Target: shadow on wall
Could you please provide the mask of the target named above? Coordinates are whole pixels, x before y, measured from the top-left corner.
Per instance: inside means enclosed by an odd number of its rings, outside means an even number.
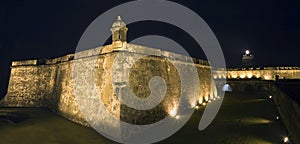
[[[4,107],[4,98],[7,96],[5,95],[1,97],[0,98],[0,107]]]
[[[254,80],[228,80],[228,82],[234,91],[249,92],[253,91],[260,92],[264,92],[268,90],[269,81],[268,83],[268,81]]]
[[[0,111],[0,124],[2,123],[6,123],[15,124],[26,120],[30,118],[28,114],[20,113],[20,112],[4,111]]]
[[[255,88],[254,87],[250,85],[246,85],[246,86],[244,90],[246,92],[250,92],[255,90]]]
[[[265,87],[266,86],[260,85],[256,85],[254,86],[250,85],[246,85],[244,91],[247,92],[255,91],[258,92],[263,92],[267,90]]]
[[[56,112],[60,111],[59,110],[59,97],[62,93],[62,80],[64,76],[64,73],[61,73],[59,68],[58,70],[57,68],[55,75],[54,79],[55,79],[53,88],[52,92],[52,96],[49,100],[50,102],[46,105]]]

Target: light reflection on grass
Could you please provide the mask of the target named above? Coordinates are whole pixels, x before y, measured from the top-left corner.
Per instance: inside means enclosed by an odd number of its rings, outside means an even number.
[[[246,124],[252,125],[263,124],[268,124],[273,122],[265,118],[244,118],[246,119],[241,119],[241,123]]]

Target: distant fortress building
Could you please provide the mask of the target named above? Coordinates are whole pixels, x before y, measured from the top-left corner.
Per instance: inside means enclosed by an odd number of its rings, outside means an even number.
[[[201,82],[199,86],[201,91],[197,95],[197,99],[189,101],[192,108],[197,103],[206,102],[213,99],[218,96],[212,90],[212,78],[217,79],[252,79],[271,80],[287,78],[287,79],[300,78],[300,67],[274,67],[258,68],[236,69],[219,70],[213,73],[208,61],[193,58],[170,52],[138,45],[127,43],[126,37],[128,29],[119,16],[111,27],[112,37],[112,44],[52,59],[42,60],[37,60],[13,61],[11,67],[11,72],[7,94],[4,99],[0,103],[0,105],[10,107],[43,107],[48,108],[66,118],[84,125],[89,125],[84,119],[75,97],[75,93],[87,99],[87,107],[96,108],[98,101],[95,99],[100,97],[108,111],[118,119],[128,123],[143,124],[149,124],[160,120],[173,113],[177,109],[181,92],[181,87],[180,77],[178,71],[185,72],[193,66],[197,69],[199,79]],[[167,87],[165,98],[157,107],[147,110],[136,110],[121,103],[116,96],[117,91],[113,87],[126,87],[130,86],[133,93],[140,98],[144,98],[150,95],[151,91],[148,86],[148,82],[155,76],[161,76],[166,82]],[[113,64],[115,59],[118,54],[124,55],[118,63],[123,67],[117,68],[118,72],[112,74]],[[124,83],[124,76],[122,72],[129,72],[129,83]],[[189,95],[195,93],[192,86],[188,86],[191,88],[183,94]],[[244,60],[247,64],[251,59],[251,55],[246,53]],[[81,84],[80,86],[83,91],[75,91],[75,87],[74,83]],[[92,86],[96,86],[98,95],[94,95]],[[96,120],[101,121],[101,117],[90,116]],[[132,58],[143,57],[133,63]],[[177,70],[174,64],[179,66],[180,70]]]
[[[243,65],[247,67],[252,67],[253,66],[253,62],[254,54],[253,56],[250,52],[250,50],[246,50],[245,53],[242,58]]]

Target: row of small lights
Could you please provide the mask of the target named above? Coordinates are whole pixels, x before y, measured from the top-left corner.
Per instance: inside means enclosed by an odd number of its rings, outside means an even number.
[[[289,143],[289,137],[287,136],[286,135],[283,139],[284,144],[285,143]],[[269,99],[272,99],[274,97],[271,95],[270,94]],[[278,119],[280,118],[277,114],[276,119],[276,120],[280,120]]]
[[[221,98],[220,96],[217,96],[215,97],[203,102],[199,101],[198,100],[198,105],[195,106],[195,109],[197,110],[201,107],[199,105],[205,106],[206,105],[209,103],[210,103]]]
[[[239,78],[243,79],[250,78],[248,79],[253,78],[255,77],[256,78],[260,78],[262,76],[258,75],[249,74],[245,75],[247,74],[242,74],[238,76],[238,75],[229,76],[230,79],[231,77],[234,78]],[[271,78],[272,77],[268,75],[264,75],[263,78],[266,80],[270,80]]]
[[[204,106],[208,104],[206,103],[210,103],[216,100],[222,98],[219,96],[217,96],[213,98],[203,102],[198,101],[198,103],[192,108],[195,108],[197,111],[200,107],[200,105]],[[175,118],[176,119],[180,119],[180,115],[177,114],[177,110],[173,109],[175,110],[173,110],[170,112],[170,116]]]

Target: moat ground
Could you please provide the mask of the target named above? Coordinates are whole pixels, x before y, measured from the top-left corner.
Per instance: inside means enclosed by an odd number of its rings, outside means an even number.
[[[281,120],[276,120],[276,116],[278,115],[275,104],[268,98],[268,94],[256,92],[233,92],[226,94],[220,110],[216,118],[205,130],[201,131],[198,130],[198,125],[204,108],[195,112],[191,118],[183,128],[172,136],[159,143],[196,143],[213,144],[217,143],[240,144],[267,144],[282,143],[282,139],[287,133]],[[74,123],[61,117],[46,109],[32,108],[0,108],[0,143],[6,144],[15,143],[29,144],[40,143],[49,143],[53,144],[78,143],[87,144],[94,143],[109,144],[113,142],[105,138],[92,129]]]

